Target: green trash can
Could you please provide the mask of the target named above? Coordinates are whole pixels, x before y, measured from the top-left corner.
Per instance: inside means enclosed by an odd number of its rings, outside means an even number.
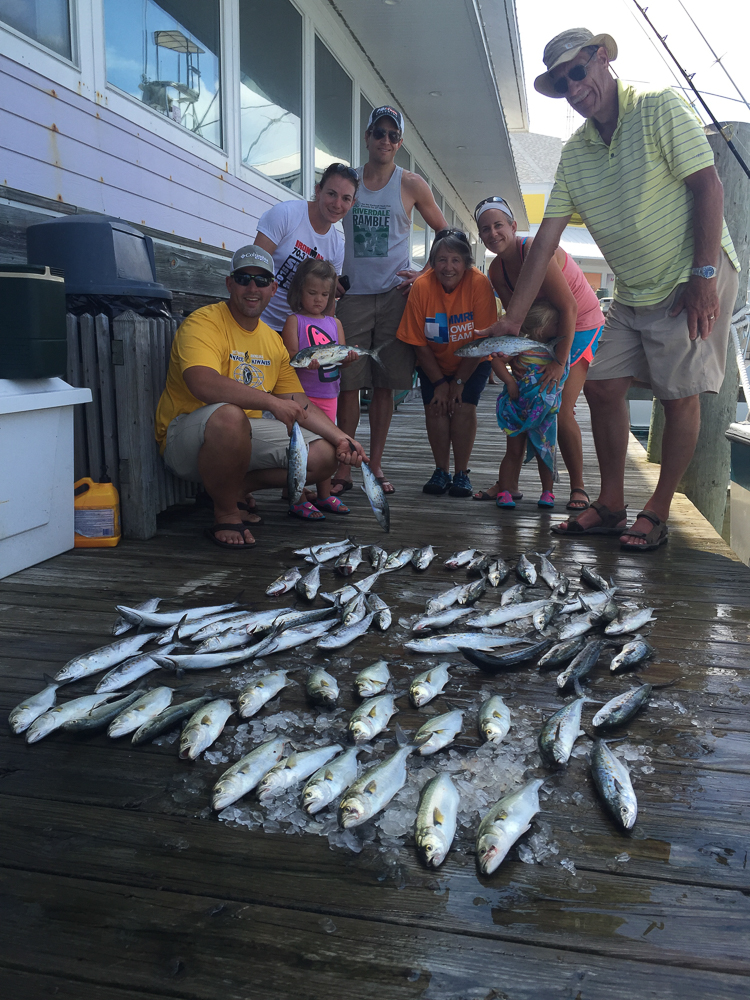
[[[36,265],[0,264],[0,379],[14,380],[65,377],[67,365],[66,304],[64,280],[60,272],[45,266]]]

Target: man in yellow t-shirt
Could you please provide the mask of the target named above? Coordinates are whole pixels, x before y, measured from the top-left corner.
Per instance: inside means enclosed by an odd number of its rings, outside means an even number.
[[[218,546],[242,549],[256,544],[238,505],[250,491],[286,485],[287,447],[294,421],[298,422],[309,448],[307,468],[308,483],[331,477],[339,462],[359,466],[366,457],[361,445],[343,432],[305,396],[280,336],[258,318],[277,289],[271,255],[257,246],[245,246],[233,255],[231,272],[226,281],[230,300],[196,310],[179,327],[172,348],[166,385],[157,407],[155,434],[167,466],[182,480],[201,481],[214,503],[215,524],[206,533]],[[276,419],[263,419],[263,410],[270,412]]]

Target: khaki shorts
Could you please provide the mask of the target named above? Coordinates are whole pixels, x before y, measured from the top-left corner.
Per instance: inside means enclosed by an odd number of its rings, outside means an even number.
[[[668,298],[654,306],[632,307],[614,301],[607,314],[606,323],[596,353],[588,371],[587,380],[599,380],[630,377],[653,390],[656,397],[661,400],[684,398],[706,392],[717,393],[723,382],[729,332],[738,286],[738,275],[727,255],[722,250],[717,275],[717,289],[721,314],[707,340],[689,340],[686,310],[671,318],[668,313],[685,286],[679,284]]]
[[[192,482],[201,482],[198,466],[198,454],[204,442],[205,427],[212,414],[225,403],[217,403],[201,407],[189,414],[182,414],[171,421],[167,429],[164,457],[165,464],[178,478]],[[248,471],[265,469],[286,468],[289,437],[285,424],[274,419],[254,418],[249,420],[252,439],[252,451]],[[321,436],[302,428],[303,438],[308,445]]]
[[[372,350],[382,346],[379,356],[382,366],[365,357],[341,369],[341,391],[365,388],[411,389],[416,361],[414,351],[410,345],[398,340],[396,334],[405,308],[406,298],[397,287],[385,293],[362,295],[345,295],[338,305],[336,314],[343,326],[347,345]]]

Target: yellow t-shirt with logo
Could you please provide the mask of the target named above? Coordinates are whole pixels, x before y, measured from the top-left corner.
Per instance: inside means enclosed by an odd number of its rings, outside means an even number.
[[[169,423],[178,416],[190,413],[206,405],[189,391],[182,376],[188,368],[199,366],[207,367],[256,390],[279,394],[302,392],[299,380],[289,361],[289,356],[280,336],[260,319],[253,332],[246,331],[235,322],[226,302],[201,307],[185,319],[178,329],[172,347],[166,385],[158,404],[155,422],[155,436],[163,454]],[[245,410],[249,418],[262,418],[262,410]]]

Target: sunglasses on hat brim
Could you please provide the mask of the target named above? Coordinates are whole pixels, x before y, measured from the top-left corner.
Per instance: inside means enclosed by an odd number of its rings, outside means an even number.
[[[491,196],[479,202],[475,208],[474,213],[475,222],[476,221],[481,210],[486,206],[490,207],[494,205],[502,206],[501,210],[506,214],[509,214],[510,219],[514,221],[514,216],[511,208],[505,199],[499,196]]]

